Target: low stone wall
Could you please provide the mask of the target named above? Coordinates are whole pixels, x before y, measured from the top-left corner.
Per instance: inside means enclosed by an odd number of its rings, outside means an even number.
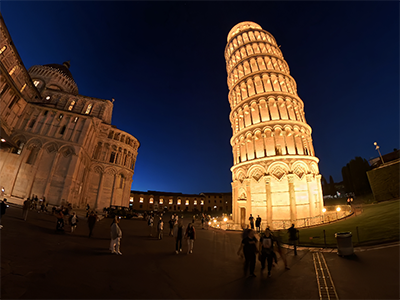
[[[386,163],[377,168],[374,169],[367,172],[368,179],[375,199],[375,201],[382,201],[394,199],[400,197],[399,193],[400,187],[399,178],[400,164],[400,160]]]

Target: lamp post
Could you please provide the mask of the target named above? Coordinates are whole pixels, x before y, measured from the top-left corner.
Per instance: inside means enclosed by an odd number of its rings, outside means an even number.
[[[375,149],[377,150],[380,156],[382,163],[383,165],[384,163],[384,162],[381,154],[379,148],[380,148],[377,143],[378,142],[374,142],[374,145],[377,147]]]

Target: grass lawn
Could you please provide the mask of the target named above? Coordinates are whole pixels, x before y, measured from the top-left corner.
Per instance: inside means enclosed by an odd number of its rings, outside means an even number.
[[[399,241],[400,229],[399,225],[400,215],[400,200],[392,200],[374,204],[363,205],[363,212],[357,216],[353,216],[345,220],[329,224],[311,228],[299,229],[299,246],[324,246],[324,231],[325,229],[326,241],[326,246],[336,246],[336,242],[335,233],[340,232],[352,232],[353,245],[363,245],[382,242]],[[282,240],[285,244],[288,238],[288,234],[281,230]],[[357,233],[358,226],[358,235]]]

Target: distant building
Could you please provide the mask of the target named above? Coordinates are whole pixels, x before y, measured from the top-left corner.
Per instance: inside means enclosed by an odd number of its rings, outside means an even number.
[[[384,155],[382,155],[383,162],[386,163],[396,160],[400,159],[400,150],[394,149],[394,151],[386,154]],[[375,168],[376,168],[382,165],[382,161],[380,156],[377,157],[369,160],[369,163],[372,169]]]
[[[138,211],[162,211],[162,210],[174,212],[188,211],[189,212],[213,212],[230,213],[232,210],[232,193],[211,193],[189,194],[154,191],[149,191],[145,192],[139,191],[131,191],[130,203],[130,207]]]
[[[233,157],[232,176],[233,210],[233,219],[238,228],[246,226],[250,214],[259,215],[269,227],[276,229],[284,227],[292,223],[304,224],[306,218],[313,224],[318,221],[322,211],[323,201],[320,175],[318,165],[319,160],[315,155],[311,135],[312,129],[305,119],[304,104],[297,92],[297,85],[284,58],[281,50],[274,37],[255,22],[243,22],[234,26],[228,34],[225,52],[227,79],[229,90],[228,99],[231,107],[230,120],[232,128],[231,144]]]
[[[11,196],[22,199],[35,195],[46,198],[49,203],[58,205],[68,201],[75,207],[84,207],[88,204],[93,208],[102,208],[112,204],[128,206],[133,173],[139,146],[139,142],[134,136],[111,125],[113,101],[85,96],[79,94],[77,85],[69,69],[71,63],[40,65],[33,66],[27,72],[0,13],[0,111],[1,133],[0,168],[0,185],[5,191],[5,196]]]

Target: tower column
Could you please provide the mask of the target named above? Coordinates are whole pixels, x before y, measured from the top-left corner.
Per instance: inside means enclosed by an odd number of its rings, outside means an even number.
[[[267,210],[267,225],[270,226],[271,229],[273,229],[272,218],[272,206],[271,187],[270,183],[271,179],[271,176],[265,176],[266,190],[266,198],[267,204],[266,202]]]
[[[295,223],[296,218],[297,220],[297,215],[296,198],[294,186],[294,176],[296,175],[291,174],[289,174],[287,175],[289,187],[290,206],[290,215],[291,223]]]

